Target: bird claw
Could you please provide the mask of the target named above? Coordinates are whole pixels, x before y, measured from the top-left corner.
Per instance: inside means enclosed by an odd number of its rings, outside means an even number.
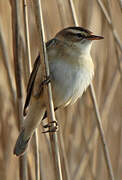
[[[41,94],[42,90],[44,86],[45,85],[46,85],[51,82],[51,77],[49,76],[47,76],[45,80],[43,80],[39,86],[38,92],[34,95],[34,97],[39,98]]]
[[[43,125],[43,128],[50,128],[46,131],[41,132],[43,133],[54,132],[57,132],[59,128],[57,121],[53,121],[51,122],[47,123],[49,124]]]
[[[47,85],[47,84],[51,82],[51,77],[49,76],[48,75],[44,81],[42,81],[41,86]]]

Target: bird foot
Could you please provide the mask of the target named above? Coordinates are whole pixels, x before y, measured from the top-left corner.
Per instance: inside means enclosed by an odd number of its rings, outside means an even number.
[[[49,76],[47,76],[45,80],[41,82],[41,86],[47,85],[47,84],[51,82],[51,77]]]
[[[43,128],[48,128],[48,130],[41,132],[44,133],[53,132],[57,132],[59,128],[57,121],[53,121],[51,122],[47,123],[49,124],[43,125]]]
[[[47,76],[45,80],[43,80],[39,86],[39,88],[37,92],[34,96],[34,97],[39,98],[41,94],[42,90],[44,86],[45,85],[46,85],[51,82],[51,77],[49,76]]]

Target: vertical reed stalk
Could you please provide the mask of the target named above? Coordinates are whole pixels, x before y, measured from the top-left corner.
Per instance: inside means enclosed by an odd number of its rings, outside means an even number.
[[[93,102],[95,113],[96,113],[97,125],[99,132],[101,140],[104,153],[104,155],[106,162],[108,173],[111,180],[114,180],[114,178],[112,166],[109,153],[107,143],[105,139],[104,131],[102,126],[100,114],[97,102],[95,93],[94,89],[93,84],[90,85],[90,89],[91,97]],[[72,13],[73,15],[74,23],[77,27],[79,25],[76,14],[74,5],[72,0],[69,0],[71,8]]]
[[[12,97],[11,96],[11,101],[14,109],[15,107],[16,109],[16,102],[14,90],[12,79],[12,76],[10,70],[9,64],[9,60],[7,51],[5,42],[1,27],[1,21],[0,24],[0,47],[2,51],[3,62],[6,72],[8,80],[8,85],[9,91]]]
[[[27,1],[25,0],[23,0],[24,16],[25,33],[26,42],[27,52],[27,62],[28,70],[29,72],[27,76],[28,76],[27,79],[29,78],[29,74],[30,74],[32,70],[31,59],[31,55],[30,44],[29,29],[28,16]],[[39,180],[40,178],[40,170],[39,159],[39,155],[38,140],[38,136],[37,129],[34,134],[35,144],[35,164],[36,176],[36,180]]]
[[[115,40],[115,41],[118,45],[119,48],[122,52],[122,43],[115,28],[113,28],[111,19],[106,9],[101,0],[97,0],[97,2],[101,10],[109,25],[112,30],[113,36]]]
[[[34,6],[35,13],[37,26],[38,28],[40,44],[40,56],[41,64],[43,72],[43,79],[45,79],[45,77],[49,77],[49,70],[48,59],[46,51],[45,41],[44,26],[42,12],[42,8],[40,0],[36,0],[33,2]],[[56,175],[57,179],[62,180],[61,163],[60,159],[59,150],[58,139],[57,134],[55,131],[54,133],[50,133],[50,139],[51,145],[53,156],[54,167],[55,167],[54,171]],[[46,86],[45,87],[45,97],[47,97],[47,107],[48,119],[49,123],[55,121],[56,121],[54,111],[54,107],[52,97],[51,85],[50,83]]]
[[[13,57],[14,61],[15,79],[16,83],[17,97],[17,104],[18,112],[19,128],[23,127],[22,126],[23,120],[22,111],[23,107],[22,96],[23,98],[22,89],[22,80],[21,63],[21,57],[19,51],[21,44],[19,42],[19,2],[16,0],[10,0],[11,6],[11,11],[12,11],[11,15],[12,21],[12,27],[13,45]],[[20,179],[23,180],[27,180],[27,164],[26,155],[25,155],[19,158],[20,165]]]

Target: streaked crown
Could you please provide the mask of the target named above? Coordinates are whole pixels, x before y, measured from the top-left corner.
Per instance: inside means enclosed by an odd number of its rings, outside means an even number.
[[[84,40],[82,39],[93,40],[97,40],[102,39],[104,38],[100,36],[96,36],[92,34],[92,32],[87,29],[86,29],[82,27],[69,27],[67,28],[66,28],[62,30],[56,34],[56,38],[58,38],[62,40],[64,40],[62,39],[74,42],[78,42]]]

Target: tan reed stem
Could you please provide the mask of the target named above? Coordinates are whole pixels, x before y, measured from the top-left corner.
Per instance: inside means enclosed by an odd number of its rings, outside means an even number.
[[[35,12],[37,26],[38,28],[40,44],[40,56],[41,64],[43,72],[43,79],[45,79],[45,77],[49,77],[49,70],[48,59],[46,51],[45,41],[44,26],[42,12],[42,8],[40,0],[35,0],[33,4],[34,4],[34,8]],[[54,133],[50,133],[50,139],[51,145],[53,156],[54,168],[55,166],[54,172],[57,178],[57,179],[62,180],[61,164],[60,160],[59,149],[57,133],[55,131]],[[45,97],[47,97],[47,107],[48,119],[49,123],[55,121],[56,121],[54,111],[54,107],[53,103],[51,87],[51,83],[50,83],[46,86],[45,87]]]

